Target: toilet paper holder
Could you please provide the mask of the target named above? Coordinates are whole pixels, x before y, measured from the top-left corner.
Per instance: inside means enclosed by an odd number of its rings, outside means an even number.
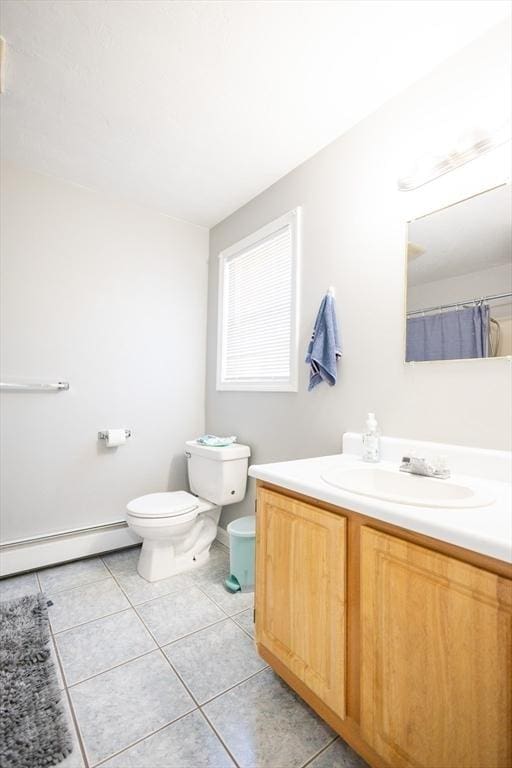
[[[106,440],[108,436],[108,431],[100,431],[96,434],[98,435],[98,440]],[[130,438],[132,434],[132,433],[130,429],[125,429],[125,434],[126,438]]]

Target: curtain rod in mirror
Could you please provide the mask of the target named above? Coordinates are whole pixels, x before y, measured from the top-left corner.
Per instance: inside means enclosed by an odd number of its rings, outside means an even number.
[[[492,301],[512,297],[512,291],[500,294],[486,296],[479,298],[471,299],[459,302],[454,302],[447,304],[434,306],[432,307],[407,312],[407,317],[435,311],[440,311],[444,309],[469,306],[483,302]]]

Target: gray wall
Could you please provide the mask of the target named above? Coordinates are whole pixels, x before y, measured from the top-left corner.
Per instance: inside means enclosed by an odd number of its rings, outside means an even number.
[[[503,181],[509,146],[493,152],[413,193],[398,193],[396,178],[436,141],[447,150],[460,133],[479,124],[482,113],[499,121],[509,109],[510,55],[507,25],[500,25],[386,105],[215,227],[210,235],[206,425],[209,432],[234,435],[251,446],[253,464],[333,453],[340,451],[342,433],[348,430],[362,431],[367,411],[374,410],[386,435],[502,449],[511,449],[511,365],[506,359],[404,365],[405,221]],[[218,252],[295,206],[303,206],[303,241],[301,274],[300,355],[302,359],[321,297],[329,285],[335,285],[344,346],[338,384],[332,390],[325,385],[307,393],[308,367],[300,362],[300,381],[298,393],[217,392],[215,388],[218,273]],[[253,512],[253,486],[244,502],[225,509],[221,523],[224,527],[232,518]]]
[[[2,491],[0,530],[3,542],[124,519],[127,501],[145,493],[187,487],[184,442],[204,431],[204,396],[208,230],[51,178],[10,166],[2,170],[2,378],[37,380],[69,379],[72,387],[68,393],[2,393],[1,465]],[[134,436],[119,449],[107,449],[97,439],[98,429],[131,427]]]

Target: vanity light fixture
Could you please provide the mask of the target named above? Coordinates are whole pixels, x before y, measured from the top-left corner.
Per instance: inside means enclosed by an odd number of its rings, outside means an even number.
[[[491,150],[505,143],[510,140],[510,122],[493,134],[483,129],[474,129],[461,135],[450,151],[444,156],[436,155],[428,153],[419,158],[415,166],[409,173],[399,177],[397,184],[400,191],[410,191],[422,186]]]

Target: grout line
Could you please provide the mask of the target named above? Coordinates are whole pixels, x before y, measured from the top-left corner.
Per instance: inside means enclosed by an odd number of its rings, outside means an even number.
[[[176,595],[185,592],[191,589],[196,587],[192,584],[189,586],[173,589],[172,591],[161,594],[136,603],[132,602],[133,598],[131,598],[121,583],[117,582],[119,587],[130,601],[134,608],[141,606],[154,601]]]
[[[66,687],[63,692],[67,699],[68,703],[71,720],[76,733],[79,750],[80,750],[85,768],[88,768],[90,764],[86,750],[85,745],[74,708],[72,700],[68,688]]]
[[[41,585],[41,583],[38,572],[36,571],[35,570],[35,575],[37,583],[39,587],[39,591],[43,593],[44,595]],[[49,621],[48,623],[50,623]]]
[[[97,616],[84,622],[79,623],[69,627],[65,627],[64,629],[60,629],[56,631],[52,628],[52,634],[55,636],[60,635],[66,632],[85,626],[101,619],[108,618],[112,616],[117,615],[133,608],[134,606],[131,605],[104,615]]]
[[[49,621],[50,626],[51,640],[55,650],[55,655],[61,674],[62,680],[64,687],[61,693],[67,700],[71,720],[77,739],[78,747],[81,754],[84,766],[88,768],[89,764],[88,758],[86,753],[85,746],[80,729],[69,691],[65,674],[64,667],[50,622]]]
[[[102,621],[104,619],[130,611],[134,610],[130,604],[129,606],[122,609],[109,614],[92,619],[62,630],[58,630],[57,632],[53,632],[54,636],[61,636],[73,631],[79,628],[98,621]]]
[[[163,650],[162,646],[158,642],[155,636],[140,614],[138,613],[137,608],[131,601],[129,596],[127,594],[127,598],[130,602],[135,610],[137,615],[157,645],[158,649],[169,666],[173,671],[189,695],[196,706],[196,710],[192,711],[199,711],[209,725],[213,732],[217,737],[223,746],[227,753],[233,761],[235,766],[239,767],[238,763],[229,749],[227,745],[209,720],[201,708],[197,700],[190,689],[169,659]],[[217,605],[199,586],[200,593],[201,591],[213,604]],[[183,637],[188,637],[206,628],[207,627],[203,627],[197,630]],[[216,624],[231,618],[227,615],[213,624]],[[116,576],[112,572],[106,563],[106,566],[112,574],[117,583]],[[178,641],[178,638],[177,640],[165,644],[166,646]],[[217,698],[227,691],[224,691],[215,698]],[[220,610],[224,613],[226,612],[219,606]],[[149,736],[145,736],[141,741]],[[121,751],[126,751],[126,747]],[[264,670],[260,670],[256,674]],[[148,735],[154,735],[153,733]],[[213,626],[212,624],[208,626]],[[158,731],[153,732],[157,733]],[[166,725],[170,725],[170,723]],[[130,746],[134,746],[133,744]],[[236,684],[239,685],[240,683]],[[212,701],[213,699],[209,700]],[[184,638],[179,638],[180,639]]]
[[[156,637],[149,627],[146,622],[137,610],[140,606],[160,598],[153,598],[145,602],[147,603],[134,604],[128,594],[125,593],[127,598],[136,614],[154,641],[158,648],[162,649],[163,648],[176,643],[208,628],[229,619],[234,622],[237,627],[243,631],[254,643],[254,638],[239,625],[234,621],[233,617],[226,613],[226,611],[219,605],[198,585],[191,585],[197,587],[209,600],[225,614],[225,616],[215,622],[199,628],[180,637],[170,641],[162,643],[159,643]],[[116,574],[112,571],[107,563],[104,563],[118,585],[122,588],[117,579]],[[249,609],[246,608],[239,612],[242,613]],[[167,657],[164,652],[165,659],[167,659]],[[163,595],[162,597],[169,596],[167,595]],[[264,668],[268,668],[267,664]],[[233,614],[238,615],[240,614]]]
[[[168,645],[183,638],[178,638],[174,641],[167,642],[162,644],[158,642],[156,637],[144,619],[139,613],[137,609],[140,605],[144,605],[146,603],[143,603],[136,605],[132,602],[131,598],[127,595],[126,596],[129,602],[136,615],[139,619],[149,634],[152,639],[155,643],[158,649],[161,649],[163,645]],[[205,628],[201,627],[199,630],[195,630],[184,637],[188,636]],[[118,583],[115,575],[113,575],[114,580]],[[219,623],[222,619],[217,622],[213,623]],[[165,595],[161,597],[165,597]]]
[[[166,655],[162,648],[158,648],[161,654],[168,665],[177,677],[191,698],[195,705],[196,710],[201,707],[198,701],[192,691],[186,683],[171,661]]]
[[[63,688],[59,690],[60,696],[66,700],[68,705],[69,715],[71,721],[70,728],[74,732],[79,751],[81,755],[84,768],[89,768],[89,765],[82,736],[78,726],[78,722],[73,708],[70,695],[68,690],[66,677],[61,659],[50,619],[48,617],[49,641],[53,646],[56,664],[60,672]],[[42,589],[38,571],[34,571],[41,593],[45,594]]]
[[[106,756],[96,763],[91,764],[91,768],[96,768],[113,758],[127,751],[142,742],[158,733],[173,724],[196,711],[198,709],[193,709],[175,718],[133,742],[125,746],[119,750]]]
[[[198,633],[204,630],[217,625],[227,620],[228,617],[223,616],[219,619],[213,622],[208,624],[201,627],[172,640],[160,643],[155,639],[159,648],[164,648],[170,645],[173,645]],[[137,613],[142,622],[143,621],[142,617]]]
[[[232,616],[231,619],[239,629],[243,631],[252,641],[255,645],[256,642],[255,637],[250,632],[237,622],[236,621],[235,616]],[[237,614],[235,615],[239,615],[241,614]]]
[[[259,670],[200,704],[184,680],[165,653],[163,648],[176,643],[208,628],[229,620],[254,642],[254,637],[236,622],[234,617],[251,609],[245,608],[235,614],[230,614],[206,592],[199,583],[192,583],[187,589],[194,587],[200,591],[212,604],[220,610],[223,616],[210,624],[203,626],[169,642],[160,644],[138,610],[141,606],[158,599],[180,593],[183,589],[169,593],[135,604],[120,582],[123,577],[131,575],[131,573],[116,574],[102,558],[101,559],[110,576],[86,584],[96,583],[111,577],[128,601],[129,607],[56,632],[54,632],[50,622],[50,630],[54,643],[58,662],[61,669],[64,686],[64,691],[69,703],[71,714],[86,768],[90,765],[82,735],[69,690],[86,681],[99,676],[113,669],[121,667],[158,650],[187,692],[195,706],[194,709],[172,720],[141,738],[94,764],[94,768],[101,765],[112,758],[124,752],[150,737],[161,731],[195,711],[199,711],[230,757],[238,768],[238,764],[229,748],[202,708],[217,699],[268,669],[268,664]],[[122,613],[130,609],[133,610],[155,643],[156,648],[102,671],[71,685],[67,684],[62,663],[55,638],[60,635],[90,623]],[[35,572],[40,589],[41,585],[37,572]],[[60,590],[60,592],[71,591],[74,587],[67,590]],[[323,748],[320,752],[327,748],[330,744]]]
[[[171,589],[171,591],[147,599],[140,602],[135,603],[122,583],[121,579],[139,574],[136,570],[127,573],[117,574],[111,570],[108,564],[104,563],[106,567],[118,586],[134,608],[136,607],[155,600],[182,592],[197,586],[192,583],[188,586],[179,588]],[[175,574],[178,576],[182,574]]]
[[[198,708],[201,708],[230,691],[269,668],[268,664],[255,672],[242,679],[225,689],[224,689],[210,698],[201,703],[197,699],[181,674],[165,652],[163,646],[158,649],[163,653],[164,657],[197,705]]]
[[[314,760],[321,755],[334,744],[334,742],[338,740],[338,735],[335,735],[333,739],[325,746],[321,749],[298,768],[306,768],[311,765]]]
[[[120,755],[149,738],[154,736],[179,721],[192,714],[200,710],[196,708],[181,715],[156,729],[150,733],[112,754],[107,756],[97,763],[96,763],[90,768],[97,768],[113,758]]]
[[[176,675],[196,705],[197,709],[203,716],[225,749],[228,754],[234,762],[235,766],[240,767],[227,745],[213,726],[202,709],[202,705],[200,705],[193,693],[169,658],[165,655],[163,649],[159,649],[172,670]]]
[[[161,598],[171,596],[170,594],[162,595],[151,599],[142,603],[135,604],[128,594],[124,591],[122,586],[118,581],[116,575],[112,572],[107,563],[106,565],[115,581],[122,590],[134,611],[135,613],[151,636],[158,648],[169,645],[182,639],[223,621],[227,618],[227,614],[219,619],[207,625],[194,630],[178,638],[166,642],[160,643],[144,619],[140,614],[138,609],[142,606]],[[205,595],[213,604],[217,606],[208,595]],[[174,594],[179,594],[179,591],[171,593]],[[197,586],[192,584],[190,588]],[[201,589],[200,591],[205,594]],[[221,608],[220,610],[225,613]]]
[[[162,730],[191,712],[188,712],[183,715],[168,722],[156,730],[144,735],[141,739],[127,745],[117,752],[109,755],[94,765],[95,766],[100,765],[106,761],[134,746],[144,740]],[[137,611],[135,606],[129,596],[124,591],[131,608],[139,619],[147,631],[157,647],[148,652],[142,656],[158,651],[166,658],[154,635]],[[122,589],[116,576],[111,570],[106,562],[105,565],[117,585]],[[134,658],[116,666],[119,667],[134,661]],[[105,670],[104,672],[98,673],[95,677],[105,673],[110,670]],[[195,699],[192,698],[195,704]]]
[[[215,700],[221,697],[225,694],[240,686],[249,680],[258,675],[262,672],[269,668],[269,664],[265,664],[265,666],[255,672],[252,673],[242,680],[241,680],[216,694],[209,699],[200,704],[199,707],[201,708],[209,704]]]
[[[136,607],[131,599],[128,594],[124,593],[131,607],[135,614],[141,622],[158,648],[160,648],[160,645],[157,640],[153,633],[139,614]],[[120,585],[116,577],[110,569],[108,565],[106,566],[112,574],[112,575],[117,585],[120,586]]]
[[[230,757],[237,768],[240,768],[240,764],[238,762],[235,758],[234,754],[230,750],[218,731],[214,726],[204,711],[200,707],[199,711],[205,720],[207,724],[223,746],[227,753]]]
[[[214,603],[214,605],[220,609],[229,619],[231,616],[222,605],[216,601],[214,597],[210,596],[202,586],[198,583],[197,587],[205,596],[209,598],[210,601]],[[251,608],[250,607],[240,610],[242,611],[237,612],[240,613]],[[233,615],[239,615],[235,614]]]
[[[60,671],[64,689],[68,687],[66,678],[64,672],[63,664],[59,653],[55,639],[55,635],[51,634],[51,641],[53,645],[55,652],[55,656],[57,660],[57,664]]]
[[[48,594],[49,599],[51,599],[50,594],[55,595],[71,591],[75,589],[86,587],[93,584],[106,580],[110,577],[110,573],[103,574],[102,576],[95,577],[90,580],[85,581],[77,584],[71,587],[63,587],[54,589],[51,585],[47,589],[43,589],[39,576],[38,572],[36,572],[39,582],[41,585],[41,591]]]
[[[117,752],[109,755],[94,765],[95,768],[113,757],[124,752],[153,735],[157,733],[183,717],[198,709],[198,705],[196,700],[190,693],[187,687],[184,686],[186,691],[188,692],[195,706],[193,709],[166,723],[157,729],[145,735],[141,738],[127,745]],[[172,669],[172,666],[166,656],[153,633],[139,614],[137,613],[136,608],[127,595],[127,598],[139,619],[157,646],[158,647],[142,655],[148,655],[157,651],[162,655]],[[119,667],[131,662],[125,662],[121,664],[117,666]],[[115,576],[113,577],[117,583]],[[181,678],[178,677],[181,683]]]
[[[218,608],[225,614],[225,616],[229,618],[228,614],[223,607],[216,602],[214,598],[209,595],[203,587],[199,584],[198,583],[197,587],[202,593],[205,596]]]
[[[102,670],[87,677],[67,685],[68,689],[74,688],[97,677],[113,670],[131,663],[139,659],[149,655],[160,649],[157,647],[155,647],[138,655],[107,668]]]

